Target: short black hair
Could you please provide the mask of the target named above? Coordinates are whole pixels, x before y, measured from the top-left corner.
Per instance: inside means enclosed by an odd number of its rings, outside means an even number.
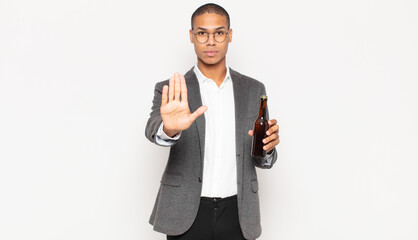
[[[228,12],[222,7],[216,4],[212,3],[208,3],[201,6],[197,9],[195,11],[192,15],[191,20],[191,26],[193,30],[193,21],[195,18],[196,17],[202,15],[206,13],[214,13],[223,16],[225,16],[227,20],[227,27],[229,30],[230,26],[230,18]]]

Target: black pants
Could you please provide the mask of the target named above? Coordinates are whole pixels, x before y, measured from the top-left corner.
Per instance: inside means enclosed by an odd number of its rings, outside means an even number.
[[[242,233],[239,223],[237,201],[237,195],[225,198],[210,198],[202,197],[200,203],[199,209],[195,220],[190,229],[182,235],[176,236],[167,236],[167,240],[245,240]]]

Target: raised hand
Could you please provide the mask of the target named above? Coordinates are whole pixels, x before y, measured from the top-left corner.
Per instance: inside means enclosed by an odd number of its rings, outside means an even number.
[[[179,133],[183,130],[188,129],[193,122],[201,115],[207,110],[207,106],[202,106],[198,108],[195,112],[191,113],[189,108],[187,94],[187,88],[184,76],[179,74],[180,73],[175,73],[174,76],[169,79],[169,86],[165,85],[162,91],[162,103],[160,109],[160,113],[163,121],[164,131],[167,135],[171,137]]]

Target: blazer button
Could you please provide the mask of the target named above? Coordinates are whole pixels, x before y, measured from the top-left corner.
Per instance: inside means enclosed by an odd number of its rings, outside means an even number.
[[[203,182],[202,181],[201,177],[198,177],[198,178],[199,183]]]

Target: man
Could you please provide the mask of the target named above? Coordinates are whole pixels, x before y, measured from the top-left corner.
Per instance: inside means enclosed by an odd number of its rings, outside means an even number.
[[[151,113],[145,131],[147,139],[159,145],[171,147],[167,164],[161,180],[161,184],[150,220],[155,230],[167,234],[167,239],[196,240],[217,239],[215,240],[255,239],[261,235],[258,184],[255,167],[271,168],[277,159],[275,147],[279,142],[277,121],[273,119],[269,121],[268,137],[263,140],[265,144],[264,148],[268,153],[266,159],[259,160],[251,157],[251,147],[253,122],[257,119],[261,95],[266,95],[264,85],[227,67],[225,58],[229,44],[232,40],[229,15],[223,8],[215,4],[207,4],[198,8],[192,15],[192,27],[189,33],[191,42],[194,46],[197,57],[197,65],[183,76],[177,73],[167,81],[157,83]]]

